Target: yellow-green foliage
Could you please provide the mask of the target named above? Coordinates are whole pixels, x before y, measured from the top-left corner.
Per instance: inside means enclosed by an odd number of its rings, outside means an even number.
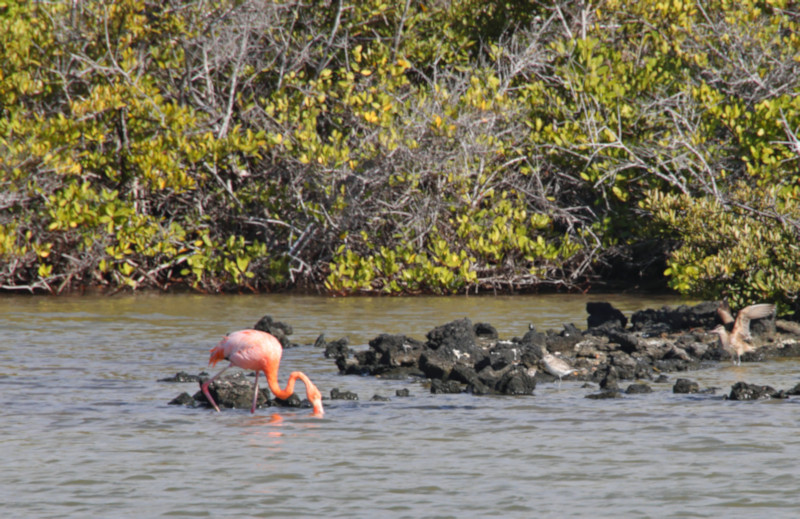
[[[217,286],[227,278],[233,285],[244,285],[252,275],[247,254],[262,254],[264,244],[242,245],[242,236],[217,241],[208,239],[208,221],[190,212],[183,214],[162,214],[154,205],[170,206],[170,200],[182,194],[191,197],[220,168],[240,167],[242,157],[256,157],[266,144],[263,133],[235,126],[224,135],[215,135],[201,112],[179,101],[159,76],[161,70],[184,66],[180,49],[170,51],[170,38],[187,37],[176,17],[159,12],[146,13],[143,1],[89,3],[70,15],[69,4],[5,4],[2,8],[4,74],[0,95],[5,112],[0,120],[0,143],[3,186],[19,221],[2,225],[3,246],[0,256],[16,269],[6,271],[21,287],[54,291],[76,284],[109,284],[113,286],[163,286],[182,275],[194,286]],[[69,19],[80,34],[72,34],[77,48],[53,38]],[[178,264],[189,264],[191,269],[173,269]],[[5,280],[10,289],[16,283]]]
[[[728,298],[735,307],[741,308],[754,302],[767,301],[779,303],[779,313],[791,312],[800,294],[800,267],[797,260],[800,249],[797,238],[800,207],[796,193],[789,197],[774,188],[764,190],[739,184],[730,195],[732,206],[724,207],[714,199],[652,193],[647,201],[657,223],[666,230],[665,235],[679,239],[680,246],[671,254],[665,274],[670,277],[670,286],[681,292],[714,299]],[[774,211],[778,206],[781,211],[781,217]]]
[[[380,247],[377,253],[364,257],[356,255],[342,244],[340,261],[331,264],[331,272],[326,281],[327,288],[337,293],[380,290],[389,293],[430,291],[436,293],[451,293],[465,290],[471,286],[482,286],[512,288],[539,286],[563,277],[562,265],[570,262],[580,251],[580,246],[565,235],[561,241],[552,239],[550,218],[540,214],[529,215],[521,200],[508,200],[505,191],[497,200],[491,195],[482,208],[463,214],[464,206],[460,206],[448,223],[447,231],[437,228],[430,233],[421,248],[404,244],[391,249]],[[360,235],[362,247],[374,248],[366,232]],[[454,232],[457,239],[447,236]]]
[[[584,287],[654,234],[644,219],[655,215],[660,231],[676,240],[668,274],[674,287],[691,293],[720,294],[728,280],[715,271],[700,275],[698,258],[733,253],[730,245],[691,241],[688,221],[661,212],[667,207],[699,207],[692,217],[743,220],[746,241],[776,231],[775,247],[798,229],[770,222],[789,221],[799,182],[797,132],[800,127],[800,31],[789,0],[638,1],[608,0],[590,5],[566,1],[546,5],[528,0],[443,2],[258,2],[250,0],[203,0],[192,2],[0,2],[0,287],[56,291],[91,285],[146,287],[192,286],[200,290],[263,290],[295,285],[325,287],[332,292],[451,293],[484,288]],[[768,292],[741,292],[743,296],[794,300],[793,284],[778,275],[771,261],[751,286],[764,285]],[[756,193],[773,193],[776,205],[755,210]],[[663,250],[652,247],[633,263],[651,264]],[[761,190],[741,196],[740,181]]]

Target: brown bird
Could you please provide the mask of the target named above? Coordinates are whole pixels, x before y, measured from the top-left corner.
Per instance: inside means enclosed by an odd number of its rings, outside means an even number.
[[[758,304],[749,306],[740,310],[735,320],[730,312],[727,302],[723,302],[717,311],[724,324],[719,325],[710,332],[718,335],[723,349],[731,354],[736,353],[735,364],[740,365],[742,353],[756,350],[751,344],[752,340],[750,332],[750,320],[765,318],[773,313],[776,307],[772,304]],[[733,330],[729,333],[726,326],[733,322]]]
[[[548,352],[545,346],[542,346],[543,355],[542,360],[546,371],[550,374],[558,378],[560,388],[562,377],[573,373],[577,371],[566,361]]]

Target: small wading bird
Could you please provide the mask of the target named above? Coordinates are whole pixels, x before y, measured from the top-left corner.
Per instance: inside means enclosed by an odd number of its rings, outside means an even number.
[[[749,306],[740,310],[735,321],[726,302],[722,302],[717,311],[723,323],[709,332],[719,336],[721,347],[733,357],[734,352],[736,355],[735,364],[741,365],[741,354],[756,350],[751,343],[752,339],[750,332],[750,321],[767,317],[774,312],[775,306],[771,304],[758,304]],[[729,333],[726,326],[733,323],[733,330]]]
[[[543,345],[542,350],[544,354],[542,360],[546,371],[552,375],[558,377],[559,387],[561,383],[562,377],[570,374],[576,371],[568,362],[549,353]]]
[[[298,378],[305,384],[307,397],[313,406],[314,415],[321,417],[324,413],[321,394],[318,389],[304,373],[297,371],[291,373],[285,389],[281,389],[278,383],[278,373],[282,352],[282,347],[279,341],[270,334],[255,330],[241,330],[228,335],[221,340],[218,345],[210,350],[209,365],[214,366],[221,360],[229,360],[231,364],[202,384],[202,391],[215,410],[219,412],[218,406],[208,391],[209,385],[229,368],[235,366],[245,369],[255,371],[255,385],[251,413],[254,413],[258,396],[258,380],[259,372],[263,371],[266,375],[269,388],[276,397],[283,400],[288,399],[293,393],[295,383]]]

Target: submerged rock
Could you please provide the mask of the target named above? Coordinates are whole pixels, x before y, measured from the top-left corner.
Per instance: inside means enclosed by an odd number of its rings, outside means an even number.
[[[175,398],[169,402],[169,405],[178,405],[189,406],[194,404],[194,400],[192,396],[185,392],[183,392]]]
[[[751,384],[743,382],[738,382],[732,386],[730,394],[726,396],[726,399],[743,401],[773,398],[787,398],[786,392],[774,390],[771,386]]]
[[[622,398],[622,394],[618,390],[610,389],[595,393],[589,394],[585,396],[585,398],[597,400]]]
[[[678,394],[686,394],[695,393],[699,392],[699,385],[697,382],[684,378],[678,378],[673,387],[673,393]]]
[[[627,394],[645,394],[653,392],[652,388],[646,384],[638,383],[629,385],[625,392]]]
[[[160,379],[157,381],[162,382],[185,383],[192,382],[197,382],[200,380],[200,376],[196,375],[191,375],[183,371],[182,371],[175,374],[174,376]]]
[[[330,391],[330,395],[332,400],[350,400],[354,401],[359,399],[357,394],[353,392],[349,391],[342,391],[338,388],[335,388]]]

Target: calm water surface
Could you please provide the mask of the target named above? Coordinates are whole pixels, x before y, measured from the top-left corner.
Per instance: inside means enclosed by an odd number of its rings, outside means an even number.
[[[403,333],[422,340],[432,327],[463,317],[494,324],[503,338],[523,335],[531,322],[539,329],[558,329],[569,321],[585,329],[587,300],[610,300],[629,316],[635,310],[681,303],[675,298],[553,296],[331,299],[303,296],[250,296],[142,295],[106,298],[0,297],[0,445],[2,449],[0,504],[4,517],[488,517],[796,517],[800,508],[800,435],[796,424],[800,401],[727,402],[720,399],[738,379],[787,389],[800,381],[800,362],[793,360],[746,364],[739,368],[727,363],[683,375],[720,390],[717,395],[672,395],[671,384],[652,384],[655,393],[594,402],[580,383],[540,384],[532,397],[476,397],[469,395],[430,395],[420,382],[339,376],[334,364],[310,345],[285,351],[281,382],[291,370],[304,369],[326,395],[334,387],[359,393],[360,401],[327,401],[324,420],[311,417],[308,410],[276,409],[211,411],[166,405],[182,391],[196,392],[196,385],[156,382],[181,370],[196,373],[206,367],[208,351],[226,332],[251,326],[265,313],[293,325],[295,342],[310,344],[323,332],[330,341],[346,335],[354,348],[363,347],[379,333]],[[374,394],[391,397],[390,402],[369,402]],[[399,388],[410,388],[410,398],[395,397]]]

